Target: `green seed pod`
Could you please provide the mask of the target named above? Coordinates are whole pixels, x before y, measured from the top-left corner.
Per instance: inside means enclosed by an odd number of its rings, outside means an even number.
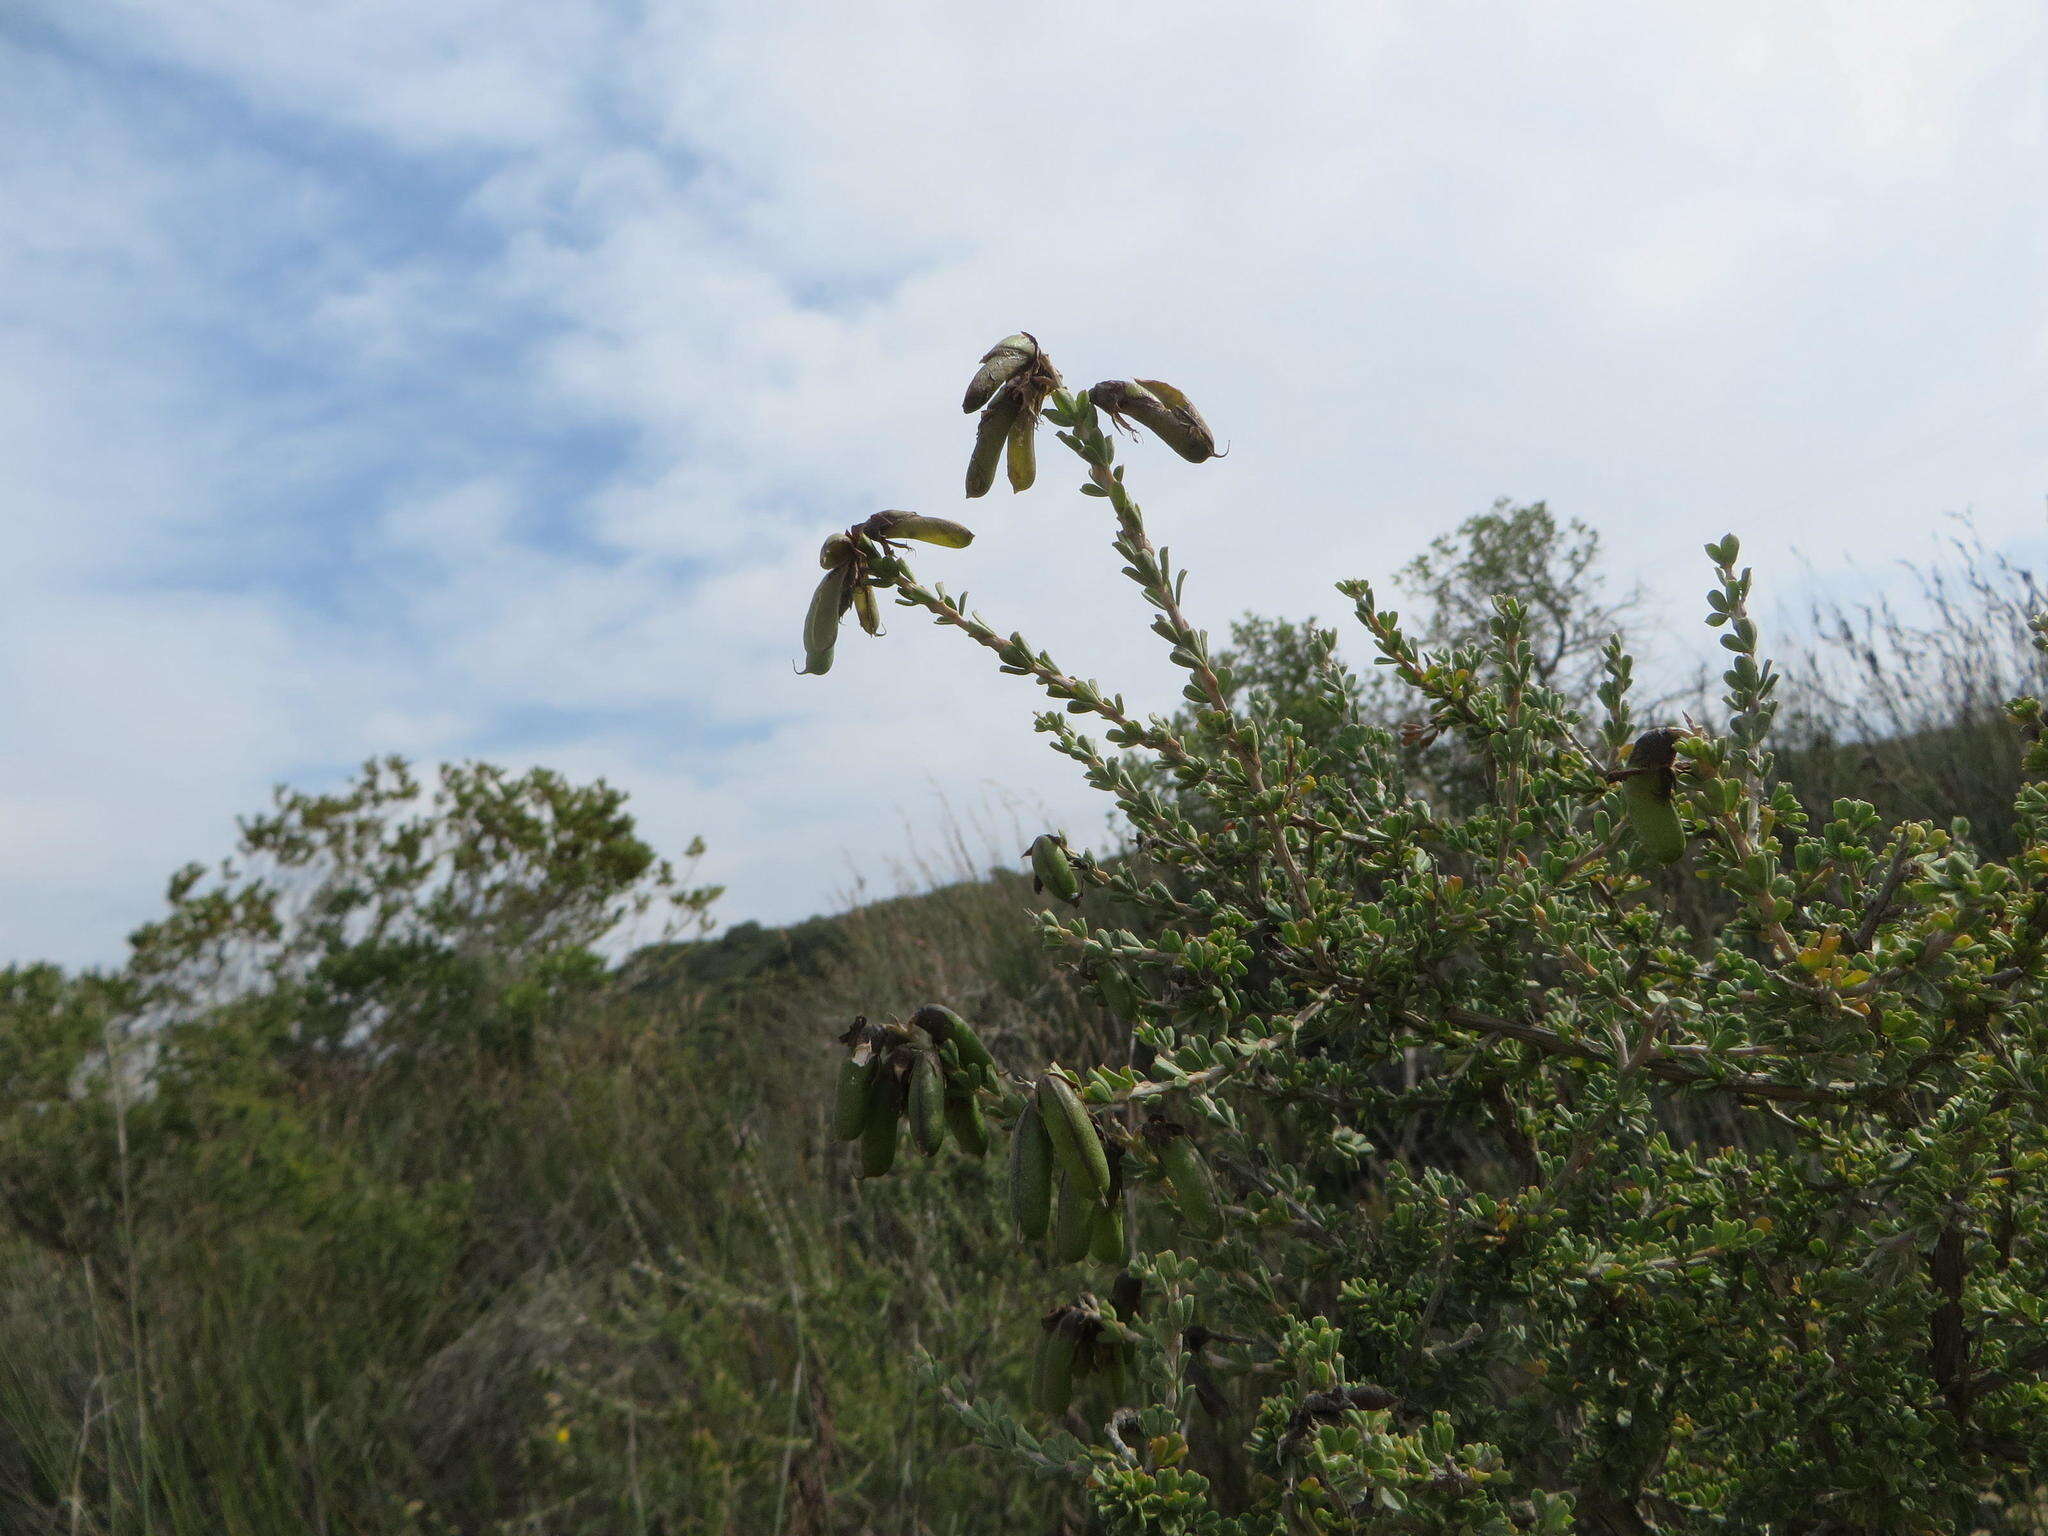
[[[866,1121],[861,1138],[862,1160],[862,1178],[874,1178],[886,1175],[893,1166],[897,1149],[899,1124],[904,1108],[904,1088],[893,1064],[885,1063],[877,1069],[871,1089]]]
[[[1035,438],[1039,423],[1038,403],[1035,398],[1023,402],[1009,431],[1007,458],[1007,474],[1014,494],[1029,490],[1036,480]]]
[[[1034,840],[1027,851],[1033,869],[1035,890],[1049,893],[1057,900],[1078,904],[1080,897],[1080,885],[1062,838],[1054,834],[1043,834]]]
[[[1107,1265],[1121,1265],[1126,1257],[1126,1239],[1123,1207],[1119,1202],[1096,1207],[1093,1213],[1090,1228],[1088,1252],[1095,1261]]]
[[[1067,1264],[1078,1262],[1089,1252],[1097,1206],[1075,1192],[1071,1181],[1063,1176],[1058,1181],[1057,1203],[1051,1231],[1051,1254],[1056,1263]]]
[[[1125,1400],[1133,1351],[1129,1343],[1108,1337],[1099,1317],[1090,1316],[1087,1320],[1076,1362],[1076,1373],[1091,1379],[1097,1392],[1111,1405],[1121,1405]]]
[[[1032,1244],[1044,1238],[1049,1221],[1052,1190],[1052,1146],[1035,1100],[1027,1100],[1013,1129],[1009,1169],[1009,1197],[1012,1214],[1023,1240]]]
[[[1121,1406],[1127,1402],[1127,1371],[1124,1351],[1120,1346],[1103,1356],[1097,1370],[1097,1387],[1109,1404]]]
[[[990,1143],[987,1125],[978,1101],[972,1090],[955,1090],[950,1084],[944,1096],[944,1112],[947,1125],[960,1148],[969,1155],[978,1158],[986,1156]]]
[[[999,388],[1037,360],[1039,351],[1035,338],[1021,331],[1001,340],[984,355],[963,399],[963,412],[971,413],[985,405]]]
[[[829,570],[851,561],[855,553],[854,544],[845,532],[831,534],[824,542],[820,550],[819,563],[821,568]]]
[[[879,635],[883,632],[873,587],[865,582],[857,582],[853,589],[853,608],[863,630],[870,636]]]
[[[835,1137],[842,1140],[859,1140],[867,1122],[871,1091],[878,1064],[870,1046],[862,1042],[841,1065],[835,1099]]]
[[[804,673],[821,675],[830,670],[840,620],[852,602],[854,581],[850,566],[840,566],[829,570],[816,589],[807,612],[804,628],[806,659]]]
[[[1119,1017],[1128,1020],[1136,1020],[1145,997],[1119,968],[1106,962],[1096,964],[1090,976],[1098,996],[1106,1008]]]
[[[964,526],[951,520],[926,516],[906,511],[889,510],[877,513],[868,518],[862,526],[864,532],[876,538],[899,540],[915,540],[952,548],[965,548],[973,542],[974,534]]]
[[[1098,1205],[1107,1199],[1110,1191],[1110,1176],[1107,1155],[1092,1120],[1071,1083],[1055,1070],[1040,1077],[1035,1098],[1054,1154],[1076,1189]]]
[[[1674,803],[1676,743],[1687,733],[1681,728],[1667,727],[1644,732],[1628,750],[1628,766],[1608,775],[1621,781],[1622,798],[1634,835],[1645,857],[1659,864],[1671,864],[1683,856],[1685,840]]]
[[[1683,856],[1684,836],[1676,810],[1670,799],[1659,793],[1653,779],[1645,777],[1626,780],[1623,786],[1623,798],[1632,828],[1644,854],[1658,864],[1671,864]]]
[[[983,496],[993,487],[996,471],[1012,429],[1023,410],[1024,400],[1020,392],[1011,386],[1005,386],[996,396],[979,418],[974,445],[966,478],[966,496],[971,499]]]
[[[918,1148],[926,1156],[935,1155],[943,1144],[945,1127],[943,1083],[936,1059],[930,1051],[918,1051],[911,1066],[908,1107],[912,1134]]]
[[[1063,1415],[1071,1401],[1074,1368],[1080,1342],[1078,1321],[1079,1315],[1072,1307],[1062,1307],[1047,1315],[1041,1324],[1043,1335],[1034,1360],[1031,1382],[1031,1404],[1038,1411],[1056,1416]]]
[[[1204,1241],[1213,1241],[1222,1231],[1221,1215],[1210,1175],[1194,1143],[1183,1128],[1168,1121],[1154,1120],[1146,1125],[1144,1136],[1156,1153],[1179,1212],[1191,1233]]]
[[[936,1045],[952,1045],[968,1079],[994,1088],[998,1082],[998,1071],[994,1059],[973,1029],[954,1011],[939,1005],[926,1005],[911,1014],[910,1023],[926,1032]]]

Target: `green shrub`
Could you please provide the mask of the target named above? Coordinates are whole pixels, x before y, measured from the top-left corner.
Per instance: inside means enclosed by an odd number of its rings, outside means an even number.
[[[1705,618],[1727,653],[1718,728],[1637,734],[1629,655],[1607,646],[1590,725],[1545,678],[1521,601],[1496,599],[1480,636],[1424,651],[1362,581],[1341,584],[1409,713],[1409,737],[1454,739],[1477,767],[1479,792],[1450,804],[1409,791],[1397,734],[1365,715],[1318,634],[1326,727],[1312,739],[1287,713],[1244,711],[1183,607],[1183,576],[1152,543],[1101,418],[1137,414],[1124,384],[1051,392],[1047,415],[1114,521],[1114,548],[1185,680],[1186,713],[1147,716],[914,575],[891,525],[871,519],[826,546],[842,612],[879,590],[977,643],[1059,706],[1037,724],[1130,821],[1136,859],[1075,859],[1081,907],[1042,915],[1043,937],[1129,1026],[1123,1043],[1090,1059],[979,1081],[939,1032],[886,1022],[850,1039],[880,1084],[936,1053],[952,1085],[1028,1138],[1048,1123],[1067,1202],[1097,1182],[1075,1139],[1104,1144],[1127,1243],[1117,1262],[1075,1259],[1006,1334],[1032,1373],[1031,1406],[936,1359],[932,1371],[979,1438],[1083,1492],[1103,1532],[1888,1532],[2026,1528],[2048,1457],[2048,1135],[2048,753],[2035,700],[2010,707],[2027,755],[2010,860],[1980,857],[1963,825],[1887,820],[1853,797],[1810,815],[1766,749],[1780,678],[1761,652],[1735,538],[1714,543]],[[1150,914],[1143,926],[1089,920],[1107,898]],[[1186,458],[1201,440],[1169,412],[1157,432]],[[805,642],[817,672],[832,650],[815,603]],[[1064,1123],[1062,1080],[1079,1089],[1087,1123]],[[1045,1199],[1026,1151],[1022,1205]]]
[[[828,1068],[808,1046],[825,1020],[842,1029],[858,996],[950,994],[972,1003],[1007,1060],[1025,1061],[1099,1028],[1017,915],[1019,879],[963,880],[779,934],[753,929],[726,943],[659,943],[610,968],[592,950],[609,913],[630,913],[658,869],[612,791],[470,765],[445,772],[438,804],[392,764],[376,764],[333,797],[282,795],[216,881],[180,875],[166,920],[143,929],[134,964],[104,975],[21,965],[0,976],[0,1531],[105,1536],[342,1531],[372,1536],[826,1533],[1044,1528],[1053,1499],[1040,1482],[970,1448],[959,1425],[918,1387],[917,1341],[1008,1381],[1015,1368],[986,1327],[1038,1283],[982,1242],[1000,1207],[993,1177],[933,1173],[860,1190],[827,1143],[815,1104]],[[489,847],[452,902],[449,861],[422,872],[427,850]],[[581,851],[610,843],[609,875]]]

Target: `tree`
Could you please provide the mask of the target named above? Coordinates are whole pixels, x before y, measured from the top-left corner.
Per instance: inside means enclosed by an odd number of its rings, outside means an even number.
[[[603,782],[580,786],[543,767],[517,776],[485,762],[443,765],[430,793],[402,758],[371,759],[338,793],[309,794],[280,786],[269,812],[243,820],[237,855],[213,872],[188,864],[168,883],[168,914],[136,931],[124,975],[144,1027],[185,1019],[216,1004],[257,994],[290,996],[299,1007],[288,1028],[294,1041],[322,1048],[392,1047],[390,1022],[474,1014],[455,994],[500,994],[517,978],[602,970],[593,947],[652,915],[664,936],[703,930],[717,887],[689,888],[637,833],[622,792]],[[396,985],[436,993],[438,1008],[404,1008],[389,990]],[[704,849],[694,841],[684,855],[694,861]]]
[[[1489,641],[1498,597],[1511,597],[1524,609],[1533,680],[1582,708],[1593,704],[1605,648],[1613,636],[1626,634],[1627,621],[1641,601],[1639,589],[1611,602],[1605,597],[1598,532],[1577,519],[1563,525],[1542,501],[1518,506],[1503,497],[1487,512],[1468,518],[1454,534],[1441,536],[1399,572],[1395,584],[1428,605],[1426,616],[1411,631],[1422,648],[1436,650],[1484,646]]]
[[[16,1229],[56,1252],[109,1264],[136,1212],[156,1202],[168,1216],[209,1203],[229,1211],[311,1214],[351,1179],[298,1119],[298,1080],[310,1070],[427,1067],[472,1051],[515,1063],[530,1057],[541,1031],[570,1024],[608,977],[598,945],[642,916],[701,932],[717,888],[688,887],[637,833],[621,792],[603,783],[577,785],[544,768],[517,775],[485,763],[443,765],[430,793],[401,758],[372,760],[339,792],[314,795],[279,787],[268,812],[242,821],[236,856],[212,872],[191,864],[170,878],[166,914],[131,935],[129,960],[119,970],[69,976],[41,964],[0,969],[0,1187]]]
[[[934,1361],[939,1389],[982,1439],[1070,1486],[1109,1535],[1516,1531],[1865,1533],[2019,1528],[2048,1458],[2048,1309],[2038,1293],[2048,1234],[2048,749],[2038,700],[2010,708],[2028,747],[2014,860],[1984,860],[1941,824],[1885,821],[1851,797],[1809,817],[1766,751],[1780,677],[1762,654],[1736,538],[1713,543],[1706,617],[1727,653],[1717,730],[1637,729],[1626,648],[1608,640],[1591,679],[1596,745],[1575,700],[1594,624],[1507,594],[1428,649],[1359,581],[1339,587],[1418,720],[1484,765],[1484,797],[1444,806],[1405,789],[1397,736],[1333,687],[1314,694],[1341,717],[1319,742],[1285,713],[1245,707],[1184,608],[1184,577],[1153,544],[1103,420],[1128,385],[1053,391],[1047,415],[1115,520],[1114,547],[1188,684],[1185,715],[1147,717],[915,576],[899,544],[849,529],[845,576],[975,641],[1056,705],[1037,724],[1131,820],[1157,869],[1093,863],[1041,838],[1041,882],[1075,901],[1040,916],[1043,934],[1130,1029],[1124,1059],[998,1067],[962,1019],[936,1006],[849,1030],[837,1119],[872,1177],[889,1171],[904,1120],[926,1152],[989,1117],[1007,1134],[1020,1261],[1053,1259],[1044,1317],[1016,1319],[1011,1338],[1033,1361],[1028,1407]],[[1473,597],[1461,559],[1431,568],[1447,613]],[[1146,933],[1090,923],[1105,898],[1151,914]],[[1678,904],[1663,864],[1676,856],[1716,900]],[[1160,765],[1176,792],[1129,768],[1131,752]],[[1502,539],[1546,524],[1501,513]]]

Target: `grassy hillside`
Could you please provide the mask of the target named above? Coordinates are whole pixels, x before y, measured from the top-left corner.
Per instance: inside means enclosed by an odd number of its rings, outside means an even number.
[[[967,1453],[914,1379],[920,1349],[983,1376],[1011,1368],[1005,1334],[1036,1324],[1037,1279],[975,1237],[998,1218],[989,1175],[961,1164],[863,1187],[822,1123],[833,1037],[859,1008],[949,999],[983,1019],[995,1049],[1021,1060],[1090,1036],[1097,1022],[1043,960],[1024,916],[1025,881],[968,882],[780,932],[741,927],[716,941],[648,951],[544,1014],[527,1052],[493,1049],[489,1028],[433,1053],[280,1064],[251,1045],[262,1032],[245,1018],[214,1019],[210,1054],[168,1121],[131,1107],[125,1170],[117,1123],[72,1124],[71,1137],[101,1134],[114,1153],[58,1170],[65,1154],[12,1123],[4,1152],[14,1229],[0,1244],[0,1529],[25,1532],[924,1531],[1049,1528],[1045,1493],[1006,1465]],[[0,1005],[17,1041],[67,983],[44,969],[1,973]]]

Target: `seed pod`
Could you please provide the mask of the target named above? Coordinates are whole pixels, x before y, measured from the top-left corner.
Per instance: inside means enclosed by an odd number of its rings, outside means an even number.
[[[1109,1404],[1121,1406],[1127,1401],[1127,1371],[1124,1347],[1119,1345],[1104,1353],[1096,1369],[1097,1386]]]
[[[952,548],[965,548],[973,542],[974,534],[964,526],[951,520],[926,516],[906,511],[890,510],[874,514],[862,524],[863,531],[873,537],[897,540],[911,539]]]
[[[1190,1135],[1180,1126],[1164,1119],[1148,1122],[1144,1134],[1149,1145],[1155,1150],[1180,1214],[1192,1235],[1209,1242],[1221,1233],[1221,1216],[1211,1178]]]
[[[1090,978],[1103,1005],[1119,1017],[1128,1020],[1136,1020],[1145,997],[1119,967],[1103,961],[1094,967]]]
[[[1126,1342],[1109,1336],[1098,1314],[1086,1318],[1076,1359],[1076,1374],[1090,1378],[1098,1392],[1111,1404],[1121,1404],[1125,1399],[1128,1367],[1132,1356],[1131,1346]]]
[[[1056,1263],[1066,1264],[1078,1262],[1089,1252],[1096,1213],[1100,1208],[1076,1192],[1070,1180],[1063,1175],[1058,1181],[1057,1203],[1051,1231],[1051,1253]]]
[[[1074,1368],[1080,1341],[1080,1314],[1072,1307],[1062,1307],[1046,1315],[1041,1324],[1043,1335],[1034,1360],[1031,1382],[1031,1405],[1039,1411],[1056,1416],[1064,1414],[1071,1400]]]
[[[1213,434],[1205,421],[1183,392],[1163,380],[1134,380],[1163,403],[1170,416],[1155,423],[1147,423],[1166,444],[1186,460],[1197,463],[1218,456]]]
[[[846,533],[838,532],[828,536],[820,549],[819,564],[821,568],[828,570],[851,561],[855,553],[854,545]]]
[[[935,1155],[943,1144],[945,1126],[943,1085],[937,1061],[930,1051],[918,1051],[915,1056],[910,1071],[908,1110],[913,1138],[920,1151],[927,1156]]]
[[[1019,332],[1002,339],[984,355],[963,399],[963,412],[971,413],[987,403],[997,389],[1037,360],[1040,350],[1030,333]]]
[[[1039,423],[1039,400],[1032,398],[1022,402],[1008,434],[1007,473],[1014,494],[1031,489],[1036,477],[1035,438]]]
[[[830,670],[840,620],[853,599],[853,575],[850,566],[840,566],[829,570],[816,589],[807,612],[804,629],[806,661],[803,673],[821,675]]]
[[[1054,1154],[1076,1189],[1098,1205],[1107,1199],[1110,1189],[1110,1174],[1106,1153],[1092,1120],[1071,1083],[1057,1071],[1049,1071],[1039,1080],[1035,1098]]]
[[[1062,838],[1054,834],[1043,834],[1034,840],[1027,851],[1034,873],[1034,890],[1051,894],[1055,899],[1075,904],[1080,901],[1080,886]]]
[[[1026,1100],[1012,1134],[1009,1170],[1009,1197],[1012,1214],[1023,1240],[1032,1244],[1044,1238],[1050,1216],[1053,1153],[1050,1140],[1035,1100]]]
[[[853,601],[852,605],[863,630],[870,636],[881,635],[882,628],[873,587],[864,581],[856,583],[853,589]]]
[[[1674,806],[1668,797],[1659,794],[1653,780],[1646,777],[1628,779],[1623,786],[1623,799],[1635,836],[1645,856],[1659,864],[1670,864],[1682,857],[1684,850],[1684,835]]]
[[[926,1032],[937,1046],[952,1045],[968,1078],[991,1088],[997,1085],[998,1073],[995,1061],[973,1029],[954,1011],[939,1005],[926,1005],[911,1014],[910,1023]]]
[[[1667,727],[1644,732],[1627,752],[1628,767],[1609,774],[1610,779],[1620,779],[1625,808],[1638,844],[1646,857],[1659,864],[1670,864],[1683,856],[1685,839],[1674,804],[1676,743],[1687,733],[1681,728]]]
[[[1120,1201],[1095,1208],[1090,1226],[1089,1253],[1094,1260],[1105,1265],[1122,1265],[1126,1256],[1126,1242],[1124,1212]]]
[[[840,1066],[835,1099],[835,1136],[842,1140],[860,1139],[867,1121],[871,1091],[878,1064],[870,1046],[862,1042]]]
[[[1218,456],[1212,431],[1186,396],[1173,386],[1157,380],[1100,382],[1089,391],[1092,402],[1128,431],[1132,419],[1145,427],[1182,457],[1196,463]]]
[[[886,1176],[893,1166],[897,1149],[899,1124],[904,1108],[903,1084],[892,1063],[883,1063],[876,1072],[871,1088],[867,1116],[861,1139],[863,1178]]]
[[[944,1096],[944,1113],[947,1125],[960,1148],[969,1155],[978,1158],[986,1154],[990,1145],[987,1125],[978,1101],[971,1089],[957,1091],[950,1083]]]
[[[1005,385],[980,416],[966,478],[965,493],[970,500],[985,495],[993,486],[997,467],[1012,429],[1024,409],[1023,396],[1012,386]]]

